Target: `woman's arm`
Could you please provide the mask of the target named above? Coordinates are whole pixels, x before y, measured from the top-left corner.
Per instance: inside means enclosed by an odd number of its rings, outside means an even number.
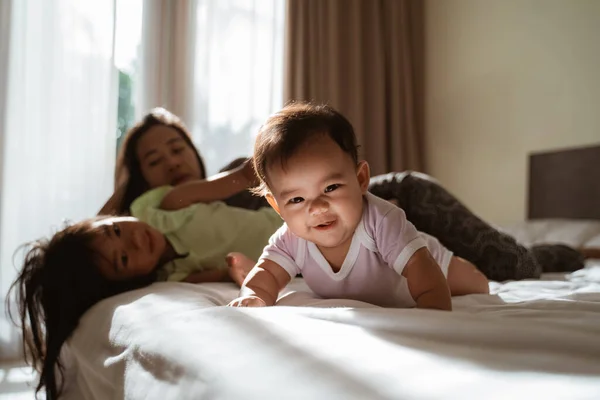
[[[251,161],[247,161],[246,163],[232,170],[218,174],[205,180],[194,181],[185,183],[175,187],[166,194],[161,203],[160,208],[166,210],[176,210],[184,208],[196,203],[207,203],[225,199],[243,190],[256,185],[257,181]]]
[[[121,202],[123,198],[125,192],[126,186],[125,184],[119,186],[108,200],[100,210],[97,215],[119,215],[118,209]]]

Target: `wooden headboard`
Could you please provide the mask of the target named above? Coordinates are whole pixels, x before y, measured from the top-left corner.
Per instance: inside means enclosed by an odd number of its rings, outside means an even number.
[[[532,154],[529,157],[529,184],[528,207],[528,219],[558,218],[579,219],[591,219],[600,220],[600,145]]]

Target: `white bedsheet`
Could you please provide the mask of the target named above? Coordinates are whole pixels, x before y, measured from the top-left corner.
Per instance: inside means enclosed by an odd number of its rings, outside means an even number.
[[[454,312],[405,309],[382,309],[360,302],[316,299],[298,278],[290,285],[291,293],[281,299],[278,307],[251,309],[221,307],[237,295],[234,284],[206,284],[162,283],[111,298],[97,305],[84,316],[68,347],[67,399],[327,399],[582,399],[600,399],[600,262],[572,275],[544,276],[551,280],[491,283],[492,295],[472,295],[453,299]]]

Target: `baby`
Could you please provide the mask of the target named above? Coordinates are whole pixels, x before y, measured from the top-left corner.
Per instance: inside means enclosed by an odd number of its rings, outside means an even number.
[[[243,282],[239,297],[229,305],[258,307],[275,305],[279,292],[300,272],[310,289],[323,298],[348,298],[386,307],[412,307],[451,310],[451,296],[489,292],[488,281],[470,262],[454,256],[434,238],[416,230],[400,208],[367,192],[370,176],[368,162],[358,160],[356,139],[353,128],[346,118],[330,107],[296,103],[288,106],[269,118],[261,128],[254,145],[254,166],[261,183],[258,189],[286,223],[270,238],[258,262]]]

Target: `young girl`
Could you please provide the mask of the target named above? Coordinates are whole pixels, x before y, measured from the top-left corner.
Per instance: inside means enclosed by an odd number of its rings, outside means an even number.
[[[370,177],[368,163],[358,160],[356,140],[352,126],[342,115],[329,107],[295,104],[286,107],[267,121],[257,136],[254,149],[254,166],[262,184],[261,188],[268,201],[286,222],[270,240],[262,255],[242,286],[239,297],[230,304],[236,306],[273,306],[280,292],[296,274],[301,273],[310,288],[321,297],[348,298],[390,307],[412,307],[451,310],[450,294],[489,293],[487,278],[468,262],[454,256],[437,242],[418,232],[401,209],[367,192]]]
[[[237,256],[257,259],[269,238],[282,224],[281,218],[271,209],[248,210],[230,206],[218,201],[208,202],[214,193],[224,189],[233,178],[237,181],[236,185],[247,187],[254,178],[251,167],[243,165],[210,181],[193,183],[194,192],[185,183],[175,187],[166,186],[150,190],[134,201],[131,207],[132,217],[100,216],[71,225],[57,233],[49,240],[40,240],[31,244],[22,269],[11,289],[16,291],[25,352],[40,375],[37,391],[45,387],[48,400],[56,398],[60,393],[57,383],[56,370],[63,373],[59,357],[61,347],[75,329],[81,316],[94,304],[113,295],[146,286],[158,280],[181,281],[196,283],[205,282],[233,281],[240,285],[252,265],[235,261],[235,256],[227,256],[234,250],[240,252]]]

